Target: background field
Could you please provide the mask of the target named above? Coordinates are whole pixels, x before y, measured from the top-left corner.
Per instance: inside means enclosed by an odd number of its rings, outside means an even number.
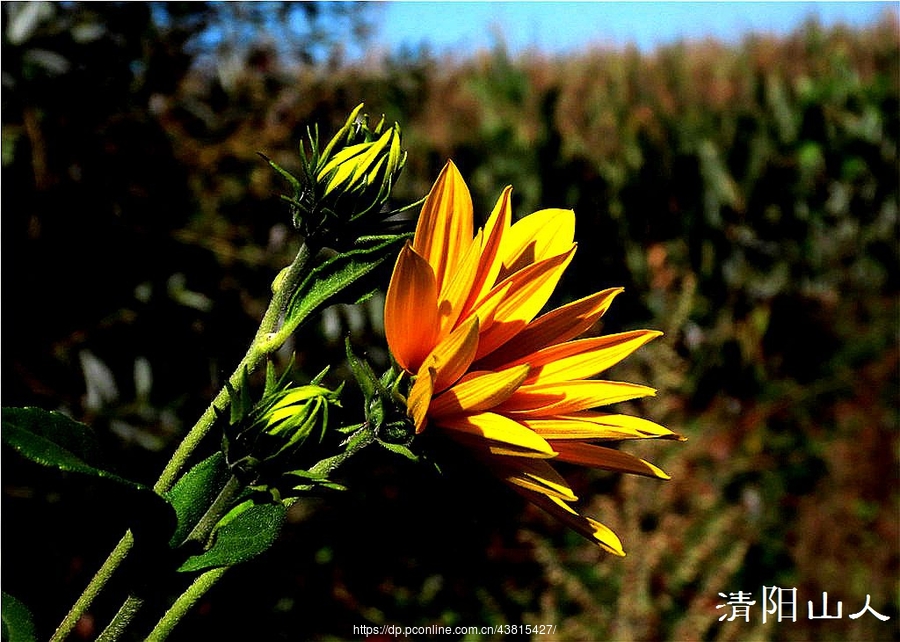
[[[15,3],[4,3],[2,128],[4,238],[2,404],[62,409],[97,428],[121,471],[152,484],[178,438],[202,411],[243,354],[267,302],[270,283],[298,246],[278,194],[286,188],[255,152],[296,170],[299,142],[312,122],[329,133],[357,103],[402,125],[409,162],[393,196],[399,205],[424,196],[447,157],[459,165],[483,218],[504,186],[512,183],[517,214],[551,206],[575,208],[579,249],[553,304],[610,286],[626,286],[602,325],[606,333],[648,326],[666,333],[615,370],[615,377],[655,385],[659,396],[621,410],[642,414],[686,435],[689,441],[625,445],[670,473],[669,482],[566,469],[585,510],[618,531],[629,554],[624,560],[606,556],[462,462],[446,461],[443,474],[372,453],[343,471],[349,492],[297,508],[281,540],[264,558],[233,572],[177,631],[175,639],[256,639],[262,621],[266,640],[354,639],[353,624],[448,625],[557,624],[556,634],[539,640],[900,640],[898,460],[898,175],[900,40],[896,12],[866,30],[825,29],[812,22],[787,38],[749,37],[739,44],[671,45],[646,54],[633,49],[589,50],[567,56],[509,55],[502,47],[447,59],[419,50],[352,64],[341,57],[341,42],[366,33],[366,11],[355,5],[216,6],[203,3],[45,4],[24,19]],[[41,634],[48,634],[121,534],[116,517],[100,508],[89,481],[45,473],[4,450],[3,589],[33,607]],[[296,339],[300,376],[341,361],[343,336],[348,332],[380,367],[386,363],[378,297],[365,306],[335,308]],[[719,592],[759,591],[763,585],[798,588],[800,617],[796,623],[718,622]],[[808,620],[807,599],[820,612],[822,593],[844,605],[842,620]],[[889,620],[849,619],[867,597]],[[99,600],[96,615],[101,626],[115,605]]]

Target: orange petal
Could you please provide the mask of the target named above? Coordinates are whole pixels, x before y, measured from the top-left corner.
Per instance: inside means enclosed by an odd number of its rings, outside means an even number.
[[[554,451],[545,440],[514,420],[494,413],[484,412],[470,415],[460,415],[442,418],[439,425],[449,430],[451,435],[467,444],[487,449],[493,454],[514,454],[519,456],[548,458],[556,456]],[[485,442],[500,442],[500,447]],[[503,445],[510,445],[513,449],[504,449]]]
[[[432,394],[437,394],[449,387],[464,375],[474,358],[478,343],[478,333],[479,329],[478,318],[474,317],[455,330],[432,351],[423,364],[422,369],[429,368],[435,371],[435,375]]]
[[[638,330],[628,332],[573,341],[546,348],[519,360],[528,363],[532,368],[526,384],[549,383],[582,379],[596,375],[614,365],[651,340],[663,334],[658,331]]]
[[[574,254],[575,246],[571,245],[567,252],[536,263],[517,272],[496,286],[486,298],[477,307],[475,313],[483,306],[495,305],[495,297],[500,297],[492,323],[488,324],[482,318],[482,327],[476,359],[480,359],[508,341],[521,332],[547,302]]]
[[[627,415],[596,412],[587,410],[566,415],[549,416],[543,418],[519,417],[515,419],[546,439],[559,440],[565,439],[592,440],[617,440],[651,438],[676,439],[685,439],[665,427],[645,419]]]
[[[439,325],[438,319],[437,292],[433,271],[426,261],[414,251],[407,241],[398,257],[386,296],[384,316],[385,334],[392,353],[400,366],[408,372],[416,372],[436,342]]]
[[[484,358],[480,363],[486,369],[495,369],[546,347],[564,342],[574,338],[586,331],[605,313],[615,296],[622,292],[624,288],[610,288],[573,302],[551,311],[535,319],[516,335],[516,340],[505,344]]]
[[[565,252],[573,243],[575,224],[575,218],[573,210],[553,209],[544,209],[525,217],[513,224],[504,236],[500,254],[503,266],[498,279],[502,279],[517,271],[542,260]]]
[[[525,385],[520,386],[505,402],[498,407],[497,412],[522,414],[534,418],[544,417],[569,413],[637,398],[655,395],[655,389],[633,383],[598,380],[587,380],[560,383]]]
[[[413,420],[417,434],[423,431],[427,423],[427,415],[433,395],[434,383],[436,374],[433,368],[423,368],[416,377],[407,401],[407,413]]]
[[[630,473],[668,480],[669,476],[659,468],[644,460],[624,452],[613,449],[575,441],[554,441],[552,444],[554,449],[558,454],[558,460],[589,467],[618,472]]]
[[[419,218],[412,247],[433,267],[438,293],[442,290],[445,282],[455,271],[459,262],[473,240],[473,209],[470,193],[461,175],[452,161],[448,161],[444,167],[426,199]]]
[[[524,365],[497,372],[473,372],[462,378],[459,382],[432,401],[430,412],[435,418],[454,414],[480,412],[491,409],[509,398],[528,375],[528,365]]]
[[[612,530],[597,521],[579,514],[564,502],[554,497],[512,486],[529,501],[559,520],[589,540],[596,543],[608,552],[618,556],[625,556],[621,542]]]

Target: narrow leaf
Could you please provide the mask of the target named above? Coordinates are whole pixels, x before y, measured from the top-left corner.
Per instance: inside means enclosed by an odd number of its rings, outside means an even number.
[[[356,248],[327,258],[311,270],[292,297],[286,315],[285,324],[296,327],[314,312],[328,304],[342,302],[335,297],[367,275],[389,258],[396,255],[402,243],[406,241],[409,235],[390,235],[368,239],[360,239]],[[356,300],[368,290],[359,291],[357,286],[355,296],[346,297],[351,302]]]

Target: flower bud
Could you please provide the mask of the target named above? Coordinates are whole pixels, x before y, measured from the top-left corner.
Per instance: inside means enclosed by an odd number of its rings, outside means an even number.
[[[248,485],[263,486],[279,486],[281,477],[296,468],[295,456],[310,436],[317,434],[320,442],[328,426],[329,407],[339,406],[341,389],[331,390],[315,382],[300,386],[287,386],[284,378],[276,383],[270,378],[261,399],[255,403],[248,397],[246,380],[239,393],[231,389],[231,419],[224,432],[223,447],[227,461],[233,473]]]
[[[291,183],[294,189],[294,197],[286,198],[293,206],[294,223],[304,234],[317,233],[340,237],[343,231],[335,227],[342,223],[353,222],[373,212],[379,212],[388,200],[392,188],[405,164],[407,154],[401,151],[401,135],[398,123],[386,128],[383,116],[375,128],[370,128],[367,114],[361,114],[364,105],[360,104],[350,114],[343,127],[334,135],[323,149],[319,149],[317,128],[308,132],[310,149],[308,154],[302,142],[303,177],[299,180],[270,161],[268,162]]]

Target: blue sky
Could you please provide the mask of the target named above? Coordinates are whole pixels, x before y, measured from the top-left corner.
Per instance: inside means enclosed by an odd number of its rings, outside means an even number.
[[[376,42],[394,52],[404,46],[413,47],[426,43],[433,53],[453,53],[464,56],[479,48],[491,48],[500,35],[513,54],[534,47],[548,53],[565,53],[596,45],[621,47],[631,43],[648,52],[656,45],[670,43],[681,38],[696,39],[712,36],[727,42],[736,42],[748,32],[786,34],[814,15],[825,25],[841,23],[853,26],[862,26],[876,22],[884,11],[899,7],[896,2],[511,2],[386,2],[373,13],[377,21]]]

